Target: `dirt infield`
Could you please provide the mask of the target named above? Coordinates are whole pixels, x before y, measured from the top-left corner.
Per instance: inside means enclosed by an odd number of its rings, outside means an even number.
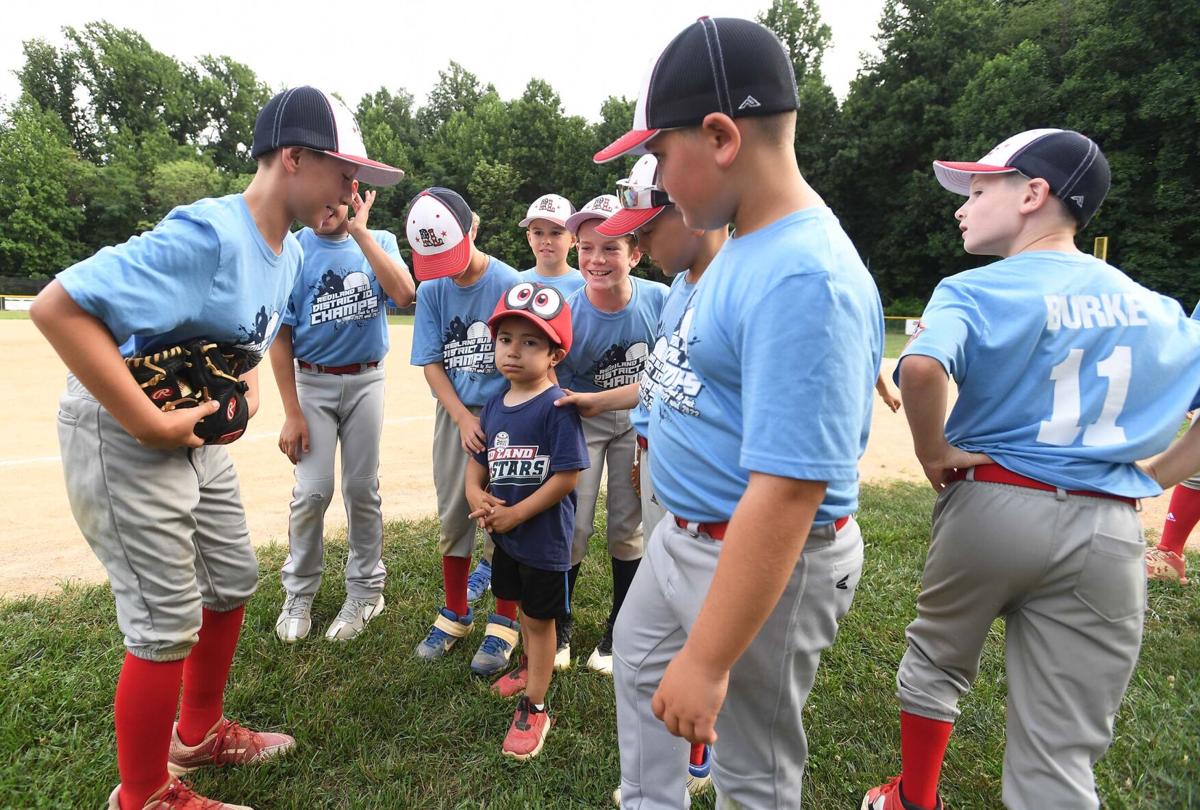
[[[5,493],[0,518],[0,597],[52,593],[66,581],[101,582],[105,573],[77,530],[66,499],[55,428],[58,397],[63,388],[65,368],[29,320],[0,321],[0,385],[7,394],[0,405],[0,424],[4,425],[0,459],[0,491]],[[434,404],[420,370],[408,365],[412,327],[392,325],[386,409],[381,458],[382,493],[385,519],[424,517],[436,512],[430,463]],[[291,465],[276,447],[282,412],[269,367],[263,366],[262,405],[246,436],[230,447],[239,473],[253,543],[286,542],[288,504],[293,481]],[[903,414],[893,414],[878,402],[869,447],[860,467],[864,481],[879,483],[891,480],[924,480],[911,452],[911,443]],[[1160,530],[1168,499],[1164,496],[1144,503],[1143,522],[1148,529]],[[327,516],[327,529],[334,532],[345,527],[344,509],[337,497]],[[884,361],[888,374],[896,361]]]

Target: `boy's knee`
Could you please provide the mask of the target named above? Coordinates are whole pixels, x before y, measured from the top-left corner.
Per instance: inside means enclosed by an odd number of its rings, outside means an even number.
[[[329,506],[334,492],[334,478],[309,479],[297,478],[294,493],[294,500],[301,504],[308,506],[316,506],[324,510]]]

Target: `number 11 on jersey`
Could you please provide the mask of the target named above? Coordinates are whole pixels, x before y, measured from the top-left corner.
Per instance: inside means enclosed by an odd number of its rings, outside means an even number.
[[[1052,413],[1050,419],[1041,423],[1036,441],[1057,446],[1068,446],[1074,444],[1080,432],[1081,396],[1080,372],[1084,353],[1081,348],[1071,348],[1065,360],[1053,367],[1050,376],[1053,386]],[[1131,373],[1131,347],[1116,345],[1110,355],[1096,364],[1096,374],[1109,382],[1099,418],[1083,430],[1082,445],[1087,446],[1103,446],[1125,442],[1125,430],[1116,424],[1127,398]]]

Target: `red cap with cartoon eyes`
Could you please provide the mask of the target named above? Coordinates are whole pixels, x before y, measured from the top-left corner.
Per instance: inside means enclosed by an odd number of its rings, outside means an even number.
[[[494,340],[498,323],[506,317],[515,316],[526,318],[544,331],[550,340],[560,346],[565,352],[570,350],[572,339],[572,318],[571,311],[562,293],[554,287],[530,282],[522,282],[512,287],[502,295],[488,321],[488,325]]]

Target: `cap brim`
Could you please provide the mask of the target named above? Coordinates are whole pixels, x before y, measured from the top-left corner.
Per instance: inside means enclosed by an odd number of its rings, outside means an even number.
[[[570,345],[569,341],[565,344],[563,339],[549,323],[528,310],[518,310],[506,309],[492,315],[487,322],[488,327],[494,339],[497,323],[506,317],[515,316],[524,318],[540,328],[552,341],[568,352]]]
[[[609,218],[601,214],[590,211],[582,211],[575,214],[568,218],[565,224],[568,230],[577,235],[579,227],[585,222],[595,219],[604,220]]]
[[[326,150],[326,154],[356,165],[360,167],[357,179],[368,184],[378,186],[389,186],[398,183],[405,175],[403,170],[363,157]]]
[[[634,154],[646,154],[645,144],[661,131],[658,129],[648,129],[644,130],[631,130],[594,155],[593,159],[596,164],[605,163],[625,155]]]
[[[442,277],[457,275],[466,269],[470,261],[471,253],[471,241],[464,237],[456,246],[449,250],[430,256],[423,256],[414,249],[412,253],[413,271],[418,281],[425,281]]]
[[[963,196],[969,196],[971,177],[976,174],[998,174],[1016,172],[1015,168],[990,164],[967,162],[934,161],[933,165],[936,178],[945,189]]]
[[[555,217],[547,216],[541,215],[543,216],[527,217],[519,222],[519,227],[527,227],[535,221],[539,219],[543,219],[549,222],[560,225],[567,228],[567,220],[561,220]]]
[[[665,205],[646,209],[637,209],[623,208],[602,223],[596,226],[597,233],[609,237],[623,236],[634,232],[649,222],[665,209]]]

